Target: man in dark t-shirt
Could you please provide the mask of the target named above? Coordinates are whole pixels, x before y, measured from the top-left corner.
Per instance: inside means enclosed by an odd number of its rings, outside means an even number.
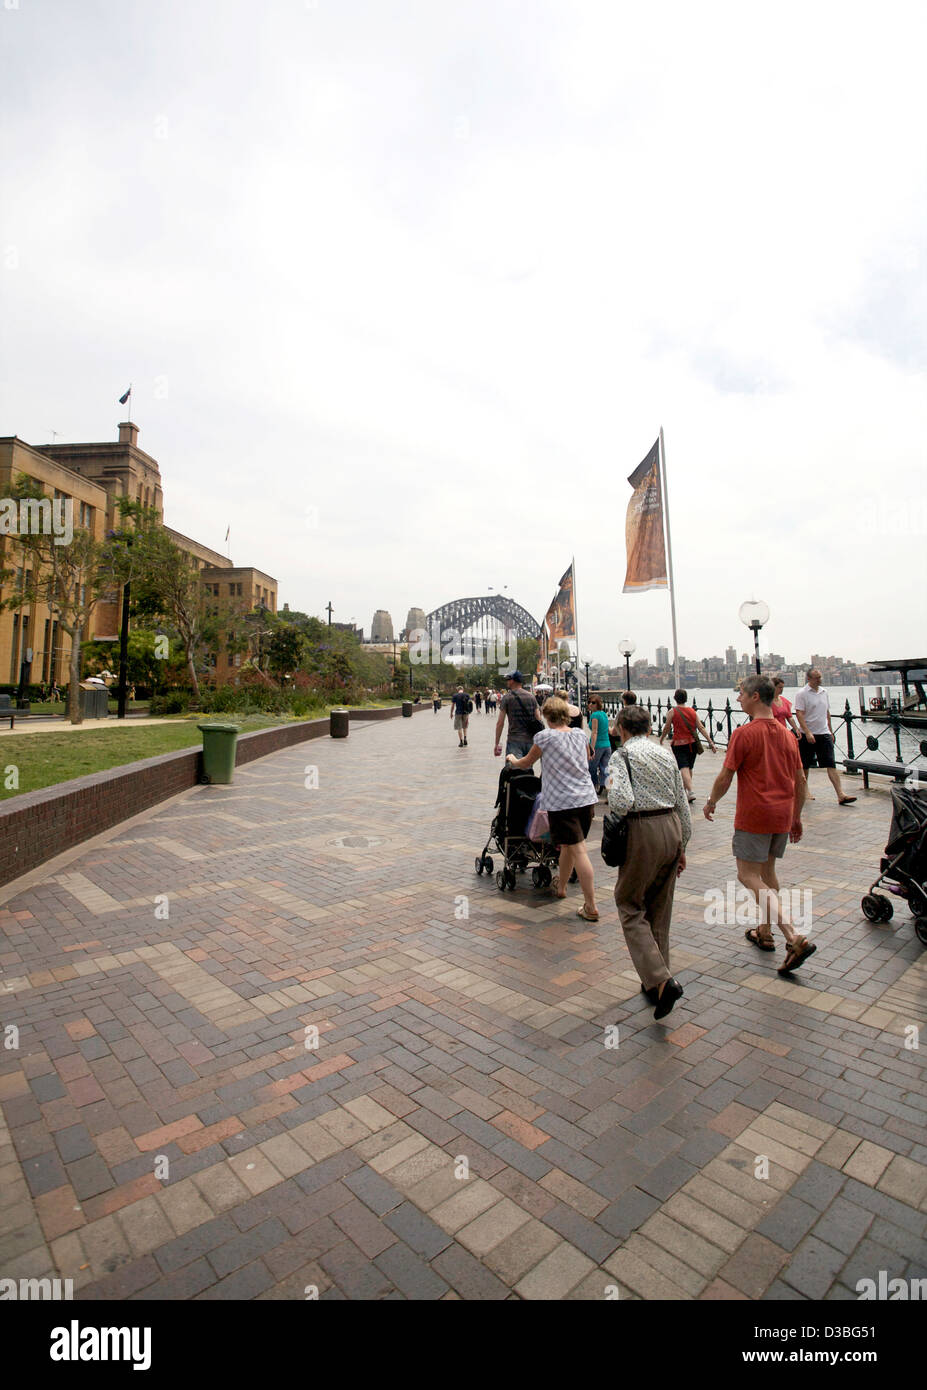
[[[450,715],[459,738],[459,747],[467,747],[467,736],[470,698],[462,686],[458,686],[457,690],[451,698],[450,705]]]
[[[533,745],[534,731],[530,725],[538,720],[538,711],[534,697],[522,689],[523,675],[517,670],[506,676],[507,692],[500,701],[498,718],[496,723],[494,754],[499,757],[502,753],[502,733],[506,718],[508,718],[508,732],[505,748],[506,758],[510,753],[520,758],[525,756]]]

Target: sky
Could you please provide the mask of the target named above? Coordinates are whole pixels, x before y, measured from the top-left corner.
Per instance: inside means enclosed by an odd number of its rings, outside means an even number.
[[[760,645],[798,661],[814,652],[860,660],[924,655],[927,553],[927,6],[915,3],[729,3],[638,5],[619,0],[196,0],[3,0],[0,160],[0,432],[34,443],[115,439],[130,381],[140,446],[160,462],[167,524],[221,551],[230,526],[232,558],[276,576],[281,604],[369,627],[378,607],[403,628],[407,610],[503,589],[540,620],[575,555],[580,655],[612,665],[626,636],[641,657],[672,641],[667,592],[623,595],[628,477],[664,427],[680,653],[691,658],[747,650],[752,638],[736,616],[744,599],[764,599],[772,613]]]

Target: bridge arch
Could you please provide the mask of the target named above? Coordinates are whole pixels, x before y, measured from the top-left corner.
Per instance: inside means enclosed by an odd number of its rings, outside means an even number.
[[[426,629],[430,634],[434,629],[435,625],[439,625],[441,642],[445,640],[444,634],[455,632],[461,634],[483,618],[493,618],[518,636],[537,640],[540,636],[541,626],[527,610],[510,598],[500,595],[488,595],[454,599],[426,615]]]

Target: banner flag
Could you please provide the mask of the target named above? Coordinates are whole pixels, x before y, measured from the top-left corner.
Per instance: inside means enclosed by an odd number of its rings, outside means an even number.
[[[628,505],[626,520],[627,571],[623,589],[625,593],[668,587],[663,520],[663,502],[660,471],[659,438],[649,453],[628,479],[634,491]]]
[[[131,385],[126,392],[119,399],[119,403],[123,405],[127,403],[128,400],[131,395]]]
[[[574,584],[573,563],[560,579],[558,590],[552,601],[545,618],[545,623],[550,643],[558,643],[562,640],[576,639],[576,620],[574,598]]]

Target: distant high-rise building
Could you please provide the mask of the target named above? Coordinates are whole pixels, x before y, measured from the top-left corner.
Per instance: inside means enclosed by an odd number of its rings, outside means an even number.
[[[665,669],[669,666],[669,649],[665,646],[660,646],[656,648],[656,659],[655,663],[658,668]]]
[[[373,617],[371,629],[371,643],[377,643],[393,642],[394,638],[393,624],[390,613],[386,610],[376,610]]]
[[[728,667],[735,668],[737,664],[737,657],[736,648],[733,646],[727,646],[725,653],[725,662]]]

